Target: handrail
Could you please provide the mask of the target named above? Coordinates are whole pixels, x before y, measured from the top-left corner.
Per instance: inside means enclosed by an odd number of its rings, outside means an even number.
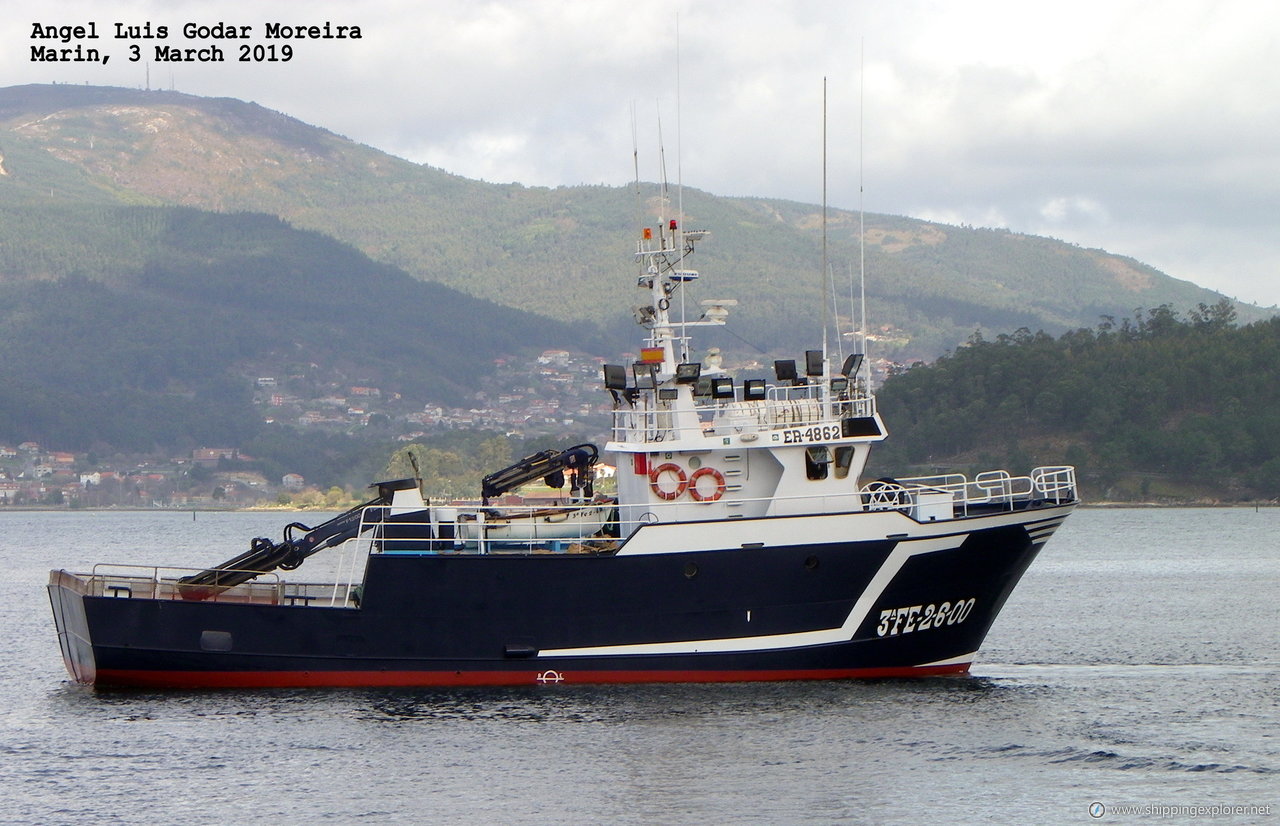
[[[957,516],[967,516],[972,508],[986,506],[1004,506],[1011,510],[1019,504],[1033,501],[1038,498],[1057,503],[1073,501],[1077,498],[1077,491],[1074,466],[1050,466],[1036,468],[1027,476],[1014,477],[1002,469],[977,473],[971,482],[962,474],[902,478],[895,481],[912,490],[950,493],[953,498]]]
[[[158,580],[168,580],[167,576],[162,578],[158,572],[165,571],[185,574],[204,570],[200,568],[175,566],[151,566],[139,564],[115,563],[95,563],[92,569],[92,576],[99,576],[100,569],[110,569],[148,571],[152,572],[151,577]],[[224,570],[234,573],[251,572],[260,577],[267,576],[278,582],[280,577],[272,572],[264,573],[230,568]],[[114,575],[104,573],[103,576]]]
[[[98,563],[86,574],[61,570],[51,572],[51,582],[92,597],[186,601],[181,576],[202,569],[171,566],[154,566]],[[354,607],[357,603],[355,587],[349,583],[343,592],[341,582],[305,582],[283,581],[274,573],[257,573],[258,579],[268,577],[269,581],[248,581],[202,597],[201,602],[212,602],[302,607]]]
[[[1074,468],[1069,466],[1049,466],[1034,469],[1030,475],[1035,489],[1047,498],[1057,500],[1074,499],[1076,495],[1076,484]]]
[[[204,569],[173,566],[150,566],[135,564],[99,563],[94,565],[84,581],[86,594],[90,596],[104,596],[176,600],[184,599],[181,577]],[[228,587],[204,596],[206,601],[279,604],[286,585],[273,573],[253,572],[257,580],[267,577],[267,581],[251,581]]]
[[[875,396],[868,394],[834,396],[824,399],[821,385],[785,386],[769,385],[764,399],[747,400],[742,397],[742,388],[736,388],[733,399],[696,400],[691,408],[658,402],[651,393],[646,393],[637,407],[616,407],[613,413],[612,435],[615,441],[654,443],[674,441],[690,435],[700,435],[728,428],[735,432],[770,431],[823,423],[835,423],[846,417],[872,417],[876,411]],[[694,424],[680,424],[681,413],[694,413]]]

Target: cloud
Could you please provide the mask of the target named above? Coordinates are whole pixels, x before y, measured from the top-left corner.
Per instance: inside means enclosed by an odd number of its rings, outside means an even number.
[[[1080,196],[1053,197],[1040,208],[1040,216],[1050,224],[1060,224],[1070,222],[1086,222],[1107,223],[1109,216],[1104,206],[1091,198]]]
[[[20,0],[0,24],[0,70],[9,83],[61,81],[143,86],[148,68],[117,54],[108,66],[34,64],[27,60],[31,22],[187,22],[353,24],[362,27],[362,40],[296,42],[294,60],[276,64],[149,65],[151,86],[251,100],[395,154],[474,178],[539,185],[628,182],[632,176],[632,108],[636,110],[643,177],[658,177],[657,124],[660,115],[669,176],[714,193],[819,201],[822,190],[823,78],[827,88],[828,190],[832,205],[1048,234],[1139,258],[1170,273],[1265,305],[1280,303],[1280,249],[1268,242],[1280,220],[1280,80],[1272,65],[1280,37],[1280,7],[1248,0],[1084,0],[1070,3],[806,0],[630,0],[469,2],[391,0],[265,4],[245,0],[62,2],[55,5]]]

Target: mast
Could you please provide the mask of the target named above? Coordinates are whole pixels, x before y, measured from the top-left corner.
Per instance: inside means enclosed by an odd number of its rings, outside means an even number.
[[[682,149],[682,124],[680,26],[679,15],[677,10],[675,24],[676,28],[675,37],[676,54],[675,58],[677,114],[677,221],[673,241],[677,249],[681,250],[681,261],[684,255],[683,233],[685,216],[683,206]],[[685,291],[680,289],[680,320],[683,325],[687,321],[685,301]],[[688,337],[682,340],[681,362],[690,361]]]
[[[863,39],[860,50],[859,127],[859,247],[860,269],[859,275],[860,289],[860,314],[861,348],[864,364],[859,366],[859,374],[865,364],[867,374],[867,390],[870,391],[870,380],[871,376],[867,343],[865,279],[865,224],[863,163],[864,143],[865,40]]]
[[[822,309],[822,348],[824,365],[828,358],[828,330],[829,324],[827,300],[828,290],[828,271],[827,227],[828,223],[827,204],[827,77],[823,77],[822,114],[822,219],[821,225]],[[824,366],[824,379],[826,378]]]
[[[828,340],[828,332],[830,325],[827,296],[831,293],[828,287],[829,272],[828,267],[827,231],[828,225],[827,162],[827,79],[824,75],[823,82],[822,107],[822,207],[821,252],[822,279],[821,283],[822,319],[822,383],[821,400],[825,410],[830,404],[830,362]]]

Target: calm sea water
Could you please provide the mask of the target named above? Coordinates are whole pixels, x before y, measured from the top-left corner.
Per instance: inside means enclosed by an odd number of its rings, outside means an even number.
[[[1160,817],[1123,806],[1184,807],[1172,821],[1280,822],[1280,509],[1082,510],[1069,519],[1027,574],[993,629],[971,677],[915,681],[449,690],[95,691],[66,681],[43,587],[50,567],[82,568],[101,561],[201,566],[231,557],[255,535],[277,536],[290,516],[277,513],[0,513],[0,821],[23,823],[495,823],[816,823],[1133,822]],[[1226,816],[1208,807],[1265,807]]]

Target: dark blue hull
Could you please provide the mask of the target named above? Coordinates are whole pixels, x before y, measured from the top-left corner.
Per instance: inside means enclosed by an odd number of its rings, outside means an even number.
[[[1010,515],[956,520],[910,537],[632,555],[376,554],[370,555],[357,608],[87,595],[76,575],[54,572],[49,589],[67,667],[76,680],[102,685],[201,686],[331,686],[510,684],[573,682],[718,681],[926,675],[965,672],[1014,586],[1071,505]]]

